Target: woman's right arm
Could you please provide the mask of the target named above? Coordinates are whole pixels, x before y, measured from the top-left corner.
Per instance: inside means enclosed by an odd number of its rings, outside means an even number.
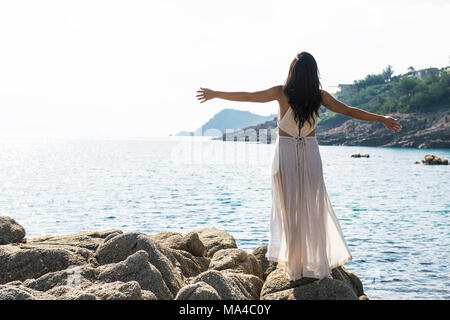
[[[386,126],[386,128],[392,132],[399,132],[402,126],[398,123],[398,119],[394,119],[393,117],[380,115],[362,110],[358,108],[351,107],[343,103],[336,99],[327,92],[322,89],[322,104],[328,109],[336,113],[342,114],[362,121],[379,122]]]

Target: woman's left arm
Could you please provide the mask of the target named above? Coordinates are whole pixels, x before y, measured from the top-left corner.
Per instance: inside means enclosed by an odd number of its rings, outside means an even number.
[[[216,98],[228,100],[232,101],[255,102],[263,103],[272,101],[279,100],[282,90],[282,86],[276,86],[266,90],[254,92],[226,92],[216,91],[205,88],[201,88],[197,92],[197,99],[202,103],[208,100]]]

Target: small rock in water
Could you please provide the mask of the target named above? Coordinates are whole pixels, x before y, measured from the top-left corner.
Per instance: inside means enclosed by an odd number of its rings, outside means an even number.
[[[350,156],[356,158],[364,157],[368,158],[370,157],[369,154],[354,154]]]
[[[17,242],[22,242],[26,234],[25,229],[12,218],[8,216],[0,216],[0,245]]]
[[[422,159],[422,163],[429,165],[448,165],[448,159],[441,158],[436,156],[437,155],[425,155],[425,157],[423,161]]]

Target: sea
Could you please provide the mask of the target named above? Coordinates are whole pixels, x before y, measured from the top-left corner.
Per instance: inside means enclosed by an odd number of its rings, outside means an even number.
[[[49,235],[60,235],[90,230],[120,229],[126,232],[143,232],[152,234],[164,231],[186,232],[201,228],[212,227],[223,229],[233,235],[239,247],[250,252],[258,246],[268,244],[271,203],[271,167],[274,145],[251,142],[228,142],[213,140],[207,137],[165,137],[141,139],[0,139],[0,215],[11,216],[26,228],[27,238]],[[450,166],[430,166],[420,163],[426,154],[431,154],[450,159],[450,149],[430,149],[336,146],[320,146],[325,184],[334,210],[338,218],[353,259],[344,266],[360,278],[369,299],[450,299],[449,263],[450,233],[449,223],[450,203]],[[370,158],[351,158],[354,153],[368,153]]]

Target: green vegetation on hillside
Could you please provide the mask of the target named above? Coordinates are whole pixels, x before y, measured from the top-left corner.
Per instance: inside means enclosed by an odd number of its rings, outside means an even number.
[[[354,83],[346,86],[345,90],[338,94],[338,99],[346,104],[379,114],[419,112],[424,113],[431,112],[436,109],[450,106],[450,76],[449,67],[440,69],[432,68],[416,71],[411,66],[409,72],[405,74],[392,77],[393,72],[392,67],[388,66],[382,73],[369,75],[362,80],[353,81]],[[328,116],[322,118],[322,125],[327,125],[337,124],[349,118],[330,112]]]

